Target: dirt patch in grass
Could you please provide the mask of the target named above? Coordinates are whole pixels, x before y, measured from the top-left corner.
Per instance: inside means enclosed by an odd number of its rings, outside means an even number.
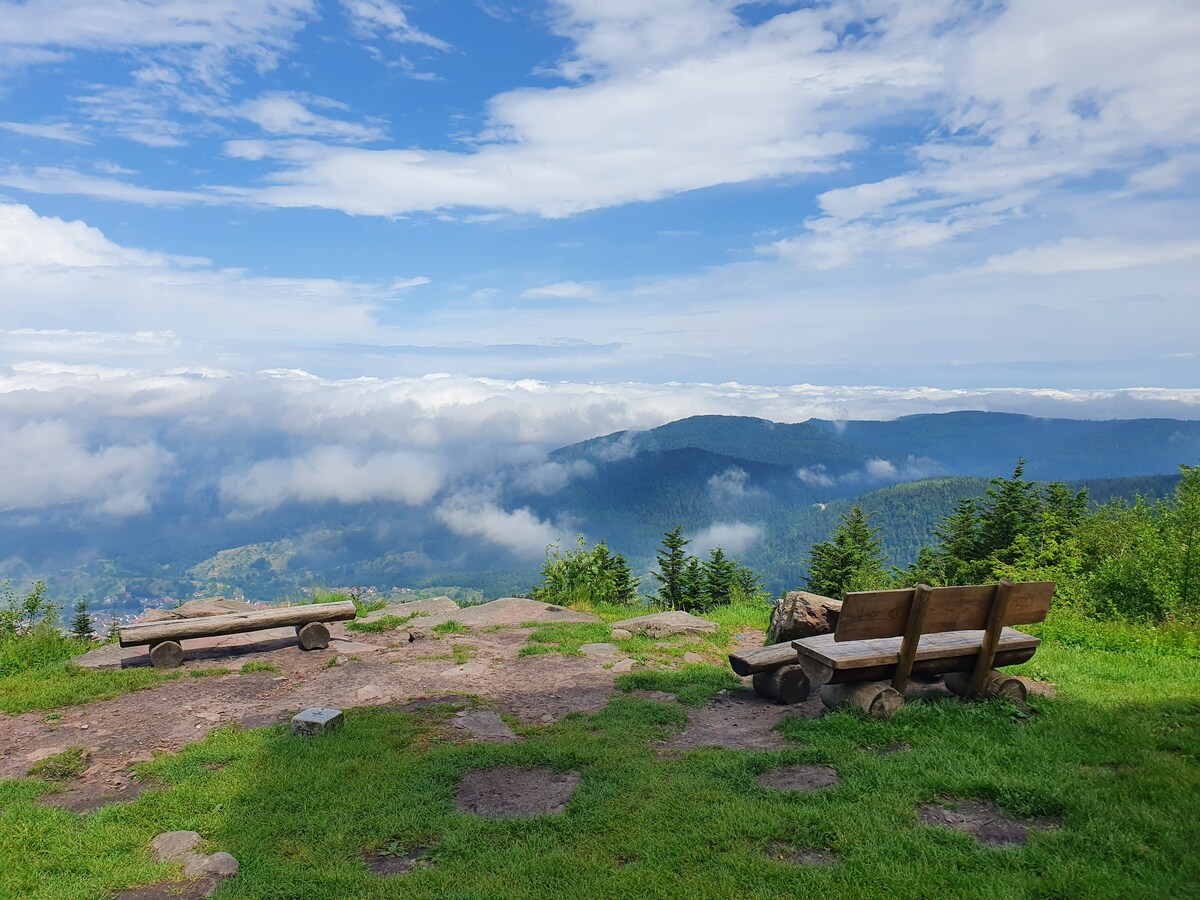
[[[134,801],[146,790],[157,785],[154,780],[127,778],[122,780],[109,783],[90,781],[69,788],[61,792],[43,795],[39,801],[42,805],[57,807],[81,814],[86,814],[115,803],[125,803]]]
[[[114,900],[200,900],[211,896],[218,884],[217,880],[209,878],[188,882],[164,882],[142,886],[122,891],[114,896]]]
[[[741,690],[717,695],[705,706],[688,710],[689,724],[685,730],[662,745],[663,749],[669,751],[684,751],[702,747],[713,747],[730,749],[769,750],[785,746],[785,740],[775,729],[781,718],[796,708],[778,705],[751,692]]]
[[[1028,840],[1029,830],[1035,828],[1045,829],[1058,827],[1060,823],[1047,817],[1024,819],[1010,817],[1004,814],[997,805],[989,801],[947,800],[942,804],[926,804],[918,806],[918,818],[924,824],[945,827],[971,834],[981,845],[995,847],[1022,845]]]
[[[460,812],[491,819],[528,818],[562,811],[578,787],[581,779],[577,772],[557,772],[548,768],[496,767],[469,771],[462,777],[456,797],[456,807]]]
[[[82,747],[73,747],[45,757],[29,767],[27,771],[27,776],[53,781],[65,781],[76,777],[83,773],[87,766],[89,751]]]
[[[833,866],[840,862],[838,855],[827,849],[799,848],[794,845],[784,842],[772,842],[766,849],[766,853],[771,859],[788,863],[821,867]]]
[[[802,791],[809,792],[837,786],[841,782],[837,772],[832,767],[800,764],[776,768],[765,773],[758,778],[758,784],[765,788],[784,791]]]
[[[431,848],[423,846],[404,847],[393,845],[389,845],[379,851],[367,851],[362,854],[362,860],[371,874],[380,877],[392,877],[406,875],[418,869],[431,867],[434,863],[426,857]]]

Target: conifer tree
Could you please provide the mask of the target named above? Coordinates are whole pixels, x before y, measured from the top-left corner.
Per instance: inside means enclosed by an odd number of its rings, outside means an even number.
[[[734,590],[737,565],[726,557],[723,548],[715,547],[710,549],[709,558],[703,565],[704,592],[710,605],[729,604]]]
[[[662,546],[657,553],[658,571],[651,574],[659,583],[658,598],[661,604],[669,609],[682,609],[685,599],[684,571],[686,564],[684,548],[691,542],[682,536],[683,526],[679,524],[676,528],[664,534]]]
[[[683,575],[683,602],[681,608],[688,611],[701,611],[709,607],[712,602],[706,591],[704,573],[700,560],[696,557],[689,555],[686,559]]]
[[[614,602],[623,605],[630,605],[636,603],[638,599],[638,579],[633,576],[626,560],[622,554],[618,553],[611,560],[611,570]]]
[[[814,593],[840,599],[847,591],[880,587],[888,580],[883,567],[882,541],[877,536],[879,530],[870,526],[868,517],[858,504],[847,514],[843,514],[841,523],[830,540],[813,545],[807,585]]]
[[[84,599],[80,599],[75,607],[75,614],[71,622],[71,631],[74,636],[81,639],[91,640],[95,634],[93,623],[89,614],[87,604]]]

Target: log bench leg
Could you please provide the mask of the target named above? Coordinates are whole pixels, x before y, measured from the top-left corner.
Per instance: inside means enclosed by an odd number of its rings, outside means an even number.
[[[296,632],[300,649],[305,650],[326,649],[330,641],[330,633],[328,627],[321,623],[310,623],[305,625],[296,627]]]
[[[1019,704],[1024,704],[1027,698],[1027,685],[1020,679],[992,669],[988,671],[984,677],[982,689],[979,696],[1010,699]],[[945,677],[945,684],[948,689],[959,697],[968,698],[970,694],[972,672],[950,672]]]
[[[808,698],[810,690],[809,680],[799,664],[781,666],[768,672],[757,673],[753,677],[753,689],[761,696],[789,705],[802,702]]]
[[[164,641],[153,645],[149,649],[149,655],[152,666],[156,668],[172,668],[180,666],[183,660],[183,653],[181,645],[176,641]]]
[[[821,701],[827,708],[833,709],[843,704],[867,713],[875,718],[890,718],[903,706],[904,699],[902,695],[887,683],[862,682],[853,684],[827,684],[821,687]]]

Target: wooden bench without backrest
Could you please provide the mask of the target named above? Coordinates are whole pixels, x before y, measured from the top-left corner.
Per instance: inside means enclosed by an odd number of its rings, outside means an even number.
[[[1033,657],[1040,640],[1006,626],[1044,621],[1056,585],[1052,582],[1012,582],[1004,578],[999,584],[932,588],[924,584],[912,589],[846,593],[835,633],[791,642],[810,685],[848,685],[844,690],[823,693],[823,698],[843,699],[856,690],[853,685],[890,679],[892,692],[885,703],[898,707],[911,674],[939,675],[970,672],[970,678],[954,677],[946,679],[949,687],[967,698],[995,692],[1003,678],[993,668],[1022,663]]]
[[[294,626],[300,647],[306,650],[327,648],[331,637],[324,623],[354,619],[358,613],[352,600],[334,603],[314,604],[241,612],[224,615],[133,624],[119,627],[119,646],[126,647],[149,645],[151,663],[158,668],[179,666],[184,658],[180,642],[184,639],[227,635],[274,628]]]

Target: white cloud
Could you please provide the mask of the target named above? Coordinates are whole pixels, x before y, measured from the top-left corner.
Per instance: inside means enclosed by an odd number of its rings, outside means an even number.
[[[254,122],[267,134],[318,137],[324,137],[351,143],[375,141],[385,136],[383,130],[375,125],[368,125],[332,118],[313,111],[311,106],[335,110],[346,110],[345,105],[326,98],[311,95],[283,92],[269,92],[239,104],[231,110],[235,115]]]
[[[565,530],[540,519],[526,507],[507,512],[488,497],[472,494],[457,494],[440,504],[435,513],[436,518],[458,535],[466,537],[477,537],[507,549],[519,556],[531,559],[543,556],[547,546],[566,537]]]
[[[763,539],[765,533],[764,528],[760,525],[736,521],[714,523],[696,535],[692,540],[692,552],[702,554],[715,547],[721,547],[728,555],[737,556]]]
[[[222,502],[243,511],[254,513],[270,510],[292,501],[307,503],[334,501],[346,504],[381,500],[420,506],[432,499],[441,487],[444,476],[436,460],[424,454],[402,451],[389,451],[363,455],[346,446],[324,446],[314,448],[298,456],[262,460],[243,472],[224,476],[219,483]]]
[[[518,470],[511,480],[514,488],[545,495],[557,494],[573,480],[594,476],[596,470],[594,465],[588,461],[580,459],[562,463],[551,461],[538,464]]]
[[[1154,266],[1187,261],[1200,258],[1200,240],[1172,240],[1149,243],[1131,242],[1113,238],[1063,238],[1053,243],[1021,249],[1009,254],[990,257],[977,271],[983,273],[1018,275],[1048,275],[1086,271],[1106,271],[1144,266]]]
[[[836,480],[827,473],[826,467],[822,463],[809,467],[801,467],[796,470],[796,477],[803,483],[811,487],[828,488],[836,485]]]
[[[166,473],[172,461],[171,455],[149,440],[133,444],[116,442],[93,449],[87,437],[73,423],[57,418],[39,419],[23,422],[0,416],[4,437],[0,444],[0,509],[35,509],[69,503],[81,503],[94,515],[122,517],[143,513],[148,509],[160,478]]]
[[[749,485],[749,476],[746,471],[738,467],[732,467],[720,473],[713,475],[708,479],[707,488],[710,498],[716,503],[727,503],[763,494],[761,490]]]
[[[417,44],[443,51],[452,49],[448,43],[419,29],[410,23],[406,12],[400,5],[392,0],[342,0],[342,5],[350,19],[352,25],[359,35],[365,38],[384,37],[395,42]]]
[[[86,145],[91,142],[76,131],[69,125],[60,123],[56,124],[44,124],[9,122],[0,122],[0,128],[16,134],[76,144]]]
[[[596,296],[597,290],[594,285],[577,282],[559,282],[525,290],[521,296],[527,299],[552,298],[575,299],[586,299]]]

